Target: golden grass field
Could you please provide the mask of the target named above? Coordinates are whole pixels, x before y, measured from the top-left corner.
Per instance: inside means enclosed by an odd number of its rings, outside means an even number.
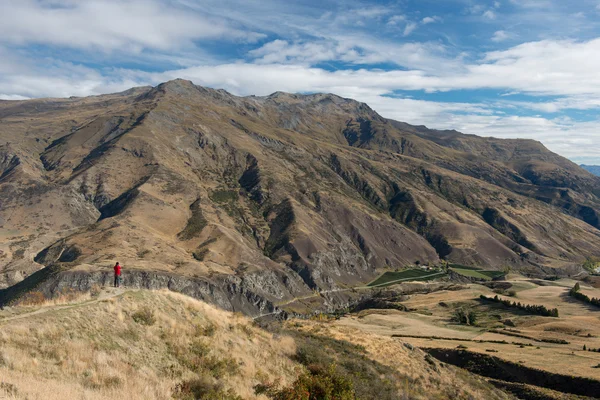
[[[427,354],[416,348],[409,348],[400,340],[329,322],[294,320],[278,325],[277,332],[264,330],[240,314],[223,311],[205,303],[172,292],[113,289],[103,289],[79,298],[67,298],[35,305],[10,307],[0,312],[0,399],[146,399],[191,398],[179,395],[178,384],[198,378],[199,374],[222,390],[219,399],[265,399],[265,395],[255,395],[254,386],[261,383],[279,382],[283,386],[291,384],[306,368],[295,356],[299,348],[312,340],[323,344],[311,349],[317,355],[332,355],[325,347],[334,345],[351,352],[357,352],[353,362],[367,363],[353,367],[360,371],[372,364],[397,378],[387,383],[397,399],[508,399],[512,397],[493,387],[483,379],[460,369],[427,359]],[[350,362],[339,358],[341,364]]]
[[[350,314],[335,323],[340,327],[357,329],[367,332],[389,337],[393,335],[420,336],[398,338],[419,347],[455,348],[460,345],[466,346],[468,350],[488,354],[532,367],[555,373],[599,379],[599,369],[592,368],[600,363],[600,353],[583,351],[584,344],[588,348],[600,348],[600,310],[570,298],[567,293],[576,281],[564,279],[556,282],[547,282],[548,286],[540,286],[524,278],[513,276],[510,281],[516,293],[516,297],[500,296],[526,304],[534,304],[559,309],[559,318],[528,315],[494,305],[483,305],[476,300],[480,294],[493,297],[495,293],[490,288],[472,283],[463,291],[443,291],[427,294],[416,294],[402,304],[414,311],[408,312],[393,310],[366,310],[356,314]],[[450,320],[451,310],[460,305],[477,311],[480,321],[474,326],[460,325]],[[600,297],[600,290],[581,282],[582,291],[591,297]],[[559,344],[536,341],[543,339],[566,340],[570,344]],[[505,328],[532,339],[508,335]],[[508,344],[481,342],[475,340],[494,341],[507,340]],[[459,339],[463,340],[432,339],[428,336]],[[509,319],[515,326],[506,326],[502,323]],[[487,332],[491,328],[507,334]]]

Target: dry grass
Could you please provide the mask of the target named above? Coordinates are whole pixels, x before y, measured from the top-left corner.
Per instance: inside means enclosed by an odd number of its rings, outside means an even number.
[[[518,277],[511,283],[519,289],[515,300],[528,304],[541,304],[559,309],[561,318],[553,318],[527,315],[498,307],[480,304],[475,299],[481,294],[494,295],[489,288],[479,285],[469,285],[468,289],[459,291],[444,291],[428,294],[413,295],[403,304],[417,312],[402,312],[394,310],[374,310],[344,317],[335,323],[340,329],[357,329],[369,334],[419,336],[424,338],[403,337],[402,340],[421,347],[455,348],[460,345],[466,345],[470,351],[485,353],[489,349],[497,351],[494,355],[513,362],[521,362],[527,366],[555,373],[593,378],[597,378],[597,370],[591,367],[600,363],[600,353],[582,351],[583,345],[589,348],[600,348],[600,322],[595,309],[573,300],[566,295],[574,281],[568,280],[554,281],[552,286],[537,286]],[[476,309],[482,322],[472,328],[451,323],[451,312],[458,306],[464,305]],[[570,344],[553,344],[486,331],[493,327],[501,332],[507,319],[517,326],[509,328],[516,330],[518,334],[534,339],[566,340]],[[598,290],[582,285],[583,290],[595,295]],[[494,341],[506,341],[508,344],[484,342],[479,343],[475,340]],[[430,339],[430,336],[461,339],[457,340]],[[524,348],[512,342],[526,344]]]
[[[368,357],[396,370],[403,378],[394,383],[401,395],[397,398],[406,399],[503,399],[513,398],[503,392],[492,387],[483,380],[460,369],[439,363],[417,348],[412,348],[400,340],[371,333],[367,333],[361,330],[346,326],[339,326],[334,322],[300,321],[292,321],[287,324],[302,332],[342,341],[346,341],[364,348]]]
[[[316,356],[333,357],[341,361],[340,368],[357,374],[366,387],[360,387],[362,393],[377,389],[373,380],[364,381],[365,368],[385,374],[377,378],[402,399],[503,399],[508,397],[472,375],[428,359],[420,350],[406,348],[401,341],[346,327],[335,326],[334,322],[292,321],[286,324],[287,333],[272,333],[256,327],[249,319],[239,314],[223,311],[205,303],[172,292],[130,291],[125,292],[109,289],[94,299],[59,305],[44,304],[41,308],[24,307],[16,311],[17,317],[0,319],[0,398],[17,399],[163,399],[179,396],[178,389],[184,382],[208,382],[209,387],[222,387],[221,395],[229,391],[245,399],[266,399],[253,393],[255,385],[277,382],[283,386],[289,385],[307,369],[297,350],[311,342]],[[313,335],[324,337],[323,343],[312,339]],[[332,349],[340,353],[331,354]]]
[[[294,340],[286,337],[275,338],[270,334],[253,326],[246,317],[219,310],[211,306],[184,296],[165,292],[128,292],[120,296],[95,302],[80,303],[68,308],[61,308],[6,322],[0,321],[0,376],[7,389],[0,389],[0,396],[18,399],[59,399],[74,398],[97,399],[116,398],[139,399],[163,399],[172,397],[176,386],[181,382],[205,374],[216,382],[221,381],[226,389],[233,388],[242,398],[255,398],[253,386],[264,381],[271,381],[278,378],[284,383],[292,382],[302,368],[289,357],[295,352]],[[190,366],[189,349],[202,348],[206,353],[197,370]],[[151,324],[146,321],[148,312],[156,320]],[[136,323],[134,315],[147,315]]]

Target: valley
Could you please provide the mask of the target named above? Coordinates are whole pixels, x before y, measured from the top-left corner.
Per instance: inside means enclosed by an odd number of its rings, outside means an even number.
[[[567,294],[577,281],[566,279],[550,281],[529,279],[510,273],[505,281],[495,281],[488,285],[497,289],[479,284],[467,284],[458,289],[403,295],[402,285],[388,287],[388,299],[395,291],[402,309],[391,305],[383,309],[365,309],[357,313],[351,313],[333,323],[337,326],[394,338],[431,352],[443,361],[450,362],[453,356],[462,361],[457,364],[477,374],[479,366],[473,360],[469,366],[464,364],[471,353],[494,357],[517,366],[563,376],[587,378],[597,381],[600,362],[600,351],[588,351],[600,348],[600,309],[577,301]],[[559,317],[546,317],[483,300],[480,296],[493,297],[501,293],[499,297],[523,304],[542,305],[549,309],[558,308]],[[491,377],[516,382],[527,374],[522,372],[502,378],[502,373],[506,368],[495,365]],[[457,310],[475,313],[475,320],[473,324],[460,323],[456,318]],[[600,297],[600,289],[590,284],[581,283],[582,291],[591,297]],[[522,382],[552,389],[565,391],[558,386],[547,385],[546,378]],[[594,396],[594,392],[569,388],[571,394]]]

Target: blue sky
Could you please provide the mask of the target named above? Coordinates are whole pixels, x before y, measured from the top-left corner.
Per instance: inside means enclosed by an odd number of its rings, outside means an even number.
[[[158,83],[179,77],[207,86],[225,89],[237,95],[266,95],[278,90],[293,92],[330,92],[364,101],[385,117],[440,129],[454,129],[483,136],[532,138],[543,142],[547,147],[577,162],[600,164],[600,0],[491,0],[308,1],[237,0],[0,0],[0,99],[81,96],[120,91],[130,87]]]

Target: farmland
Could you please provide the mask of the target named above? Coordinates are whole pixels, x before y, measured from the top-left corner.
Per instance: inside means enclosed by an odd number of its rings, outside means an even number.
[[[493,288],[477,283],[472,283],[459,290],[412,294],[400,302],[406,309],[371,309],[348,315],[336,322],[337,326],[395,338],[425,349],[433,349],[444,356],[452,357],[462,350],[460,357],[472,357],[483,360],[492,355],[502,361],[482,361],[478,368],[487,362],[500,363],[505,362],[530,374],[547,375],[544,379],[530,381],[540,393],[552,389],[573,394],[588,386],[575,384],[576,380],[568,384],[551,386],[548,382],[556,382],[558,378],[569,383],[571,378],[597,379],[600,354],[588,349],[600,348],[600,324],[596,309],[570,298],[567,294],[576,281],[564,278],[551,282],[533,280],[511,273],[503,283],[507,288]],[[559,317],[535,315],[517,308],[508,308],[493,302],[481,302],[479,296],[493,297],[500,291],[511,292],[517,304],[542,306],[560,311]],[[457,322],[454,317],[457,310],[475,313],[476,322],[468,324]],[[591,296],[600,296],[600,289],[580,281],[581,288]],[[547,399],[569,398],[566,394],[558,392]],[[464,268],[470,272],[485,275],[486,271]],[[377,284],[389,277],[384,275],[372,284]]]
[[[366,285],[370,287],[384,287],[398,282],[414,280],[415,281],[424,281],[436,279],[446,275],[445,272],[437,270],[428,270],[418,269],[409,269],[401,271],[388,271],[372,282]]]
[[[453,266],[449,269],[461,275],[478,279],[489,280],[503,276],[504,272],[501,271],[485,270],[476,269],[471,267],[467,268],[462,266]]]

